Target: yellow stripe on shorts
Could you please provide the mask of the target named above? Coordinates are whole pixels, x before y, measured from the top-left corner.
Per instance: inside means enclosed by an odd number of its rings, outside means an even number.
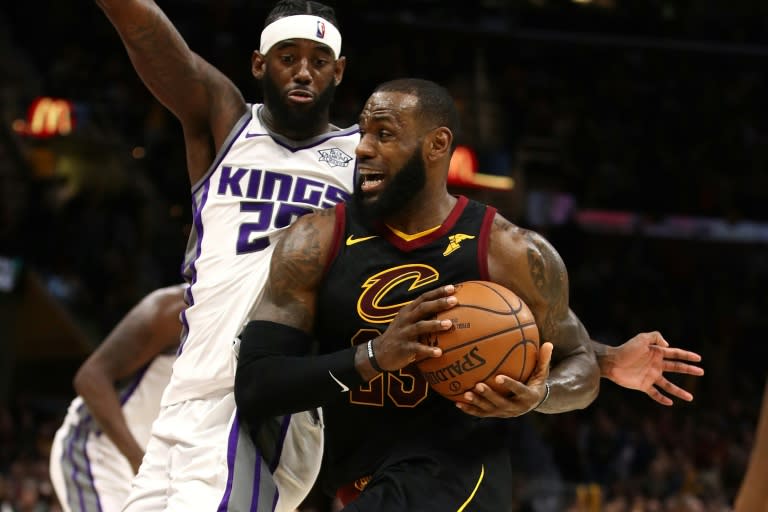
[[[474,497],[484,477],[484,465],[481,465],[481,471],[479,477],[475,486],[472,492],[467,499],[461,506],[456,512],[462,512],[464,510]]]

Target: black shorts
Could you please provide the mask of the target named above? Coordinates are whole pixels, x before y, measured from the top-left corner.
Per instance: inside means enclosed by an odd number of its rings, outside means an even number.
[[[512,509],[512,482],[510,458],[507,450],[500,446],[497,450],[489,450],[480,455],[474,452],[470,455],[453,453],[447,450],[441,453],[427,453],[402,459],[383,467],[372,476],[356,499],[345,506],[341,512],[506,512]]]

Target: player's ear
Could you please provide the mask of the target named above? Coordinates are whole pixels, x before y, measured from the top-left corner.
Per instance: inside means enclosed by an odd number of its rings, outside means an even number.
[[[252,55],[252,74],[257,80],[261,80],[265,73],[265,56],[257,50],[255,50]]]
[[[450,155],[453,136],[451,130],[446,127],[438,127],[431,132],[428,138],[429,142],[429,145],[427,149],[427,157],[433,160],[437,160],[446,156],[446,154]]]
[[[334,66],[334,82],[337,87],[342,81],[346,65],[346,57],[342,56],[335,61]]]

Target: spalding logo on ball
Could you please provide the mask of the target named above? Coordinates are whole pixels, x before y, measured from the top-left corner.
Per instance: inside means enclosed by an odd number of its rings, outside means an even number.
[[[457,305],[437,315],[437,319],[450,319],[453,325],[450,330],[424,337],[420,341],[429,345],[440,347],[443,352],[442,357],[425,359],[417,362],[417,366],[433,390],[451,400],[460,401],[462,393],[473,388],[476,383],[484,382],[493,388],[497,387],[492,381],[496,375],[502,374],[526,383],[536,365],[540,341],[538,329],[530,309],[514,292],[496,283],[485,281],[467,281],[456,285]]]

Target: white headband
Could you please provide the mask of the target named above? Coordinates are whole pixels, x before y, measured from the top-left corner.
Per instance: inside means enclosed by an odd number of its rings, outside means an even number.
[[[341,49],[341,34],[333,24],[322,18],[312,15],[293,15],[278,19],[264,28],[261,34],[259,53],[266,54],[272,46],[281,41],[296,38],[307,39],[322,43],[330,47],[334,54],[335,59],[339,57]]]

